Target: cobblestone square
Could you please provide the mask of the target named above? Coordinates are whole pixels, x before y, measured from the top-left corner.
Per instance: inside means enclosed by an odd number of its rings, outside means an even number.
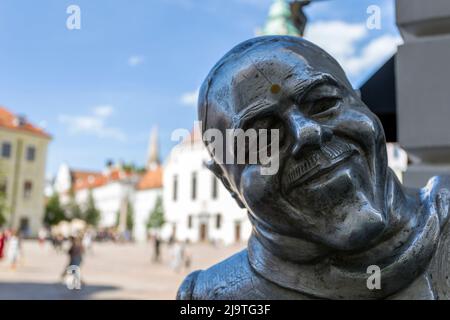
[[[34,241],[24,241],[23,246],[23,256],[19,265],[16,270],[11,270],[5,260],[0,261],[0,299],[35,299],[40,300],[55,299],[60,300],[107,299],[170,300],[175,298],[178,287],[184,278],[190,271],[206,268],[240,250],[245,246],[217,247],[206,244],[189,245],[186,250],[192,257],[192,265],[190,270],[183,270],[177,273],[170,267],[171,257],[171,249],[166,246],[162,247],[163,257],[161,263],[156,264],[152,263],[152,249],[150,244],[129,244],[95,243],[92,252],[86,254],[82,270],[82,277],[84,284],[81,291],[71,291],[62,283],[61,275],[67,263],[67,256],[63,253],[56,253],[52,246],[47,242],[43,247]]]

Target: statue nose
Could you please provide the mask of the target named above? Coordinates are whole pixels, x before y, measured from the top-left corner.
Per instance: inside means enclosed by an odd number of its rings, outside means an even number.
[[[292,110],[287,114],[289,130],[293,138],[293,143],[291,147],[291,153],[294,157],[298,158],[304,150],[318,148],[323,143],[331,140],[332,135],[332,131],[328,128],[313,120],[306,117],[298,110]]]

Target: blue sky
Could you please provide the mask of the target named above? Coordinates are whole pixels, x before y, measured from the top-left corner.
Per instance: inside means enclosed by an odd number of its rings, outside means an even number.
[[[107,159],[144,164],[151,127],[158,124],[163,158],[167,156],[174,143],[170,141],[172,130],[179,128],[191,128],[196,117],[195,94],[209,70],[221,56],[238,43],[254,36],[256,29],[264,24],[272,0],[74,0],[70,1],[52,0],[27,1],[23,0],[0,0],[0,104],[17,113],[26,114],[30,120],[46,128],[54,137],[49,149],[48,175],[54,174],[60,163],[65,162],[75,168],[102,170]],[[338,59],[347,71],[356,88],[391,55],[400,39],[395,24],[393,0],[331,0],[312,3],[306,11],[309,18],[306,38],[321,45]],[[77,4],[81,10],[81,30],[66,29],[67,6]],[[374,4],[381,8],[381,30],[370,30],[366,27],[367,7]]]

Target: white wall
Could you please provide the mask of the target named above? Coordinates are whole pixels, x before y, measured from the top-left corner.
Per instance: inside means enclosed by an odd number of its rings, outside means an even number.
[[[133,235],[135,240],[141,242],[145,242],[147,239],[147,230],[146,226],[151,212],[154,208],[156,203],[157,198],[162,195],[162,189],[151,189],[147,190],[139,190],[135,192],[134,201],[134,226]]]
[[[131,202],[133,199],[132,185],[121,182],[112,182],[103,186],[93,189],[92,192],[96,207],[100,211],[101,215],[99,226],[100,228],[114,227],[116,224],[117,214],[121,207],[122,201],[128,196]],[[77,203],[83,206],[87,204],[89,193],[88,189],[77,191],[76,198]]]
[[[207,238],[228,244],[235,243],[236,222],[241,224],[241,240],[245,241],[250,236],[251,226],[247,216],[246,211],[240,208],[222,184],[218,180],[218,199],[212,199],[213,174],[203,164],[209,160],[209,156],[202,142],[200,141],[193,144],[185,144],[179,145],[172,150],[164,169],[163,183],[164,187],[163,198],[166,216],[169,225],[164,228],[163,237],[167,237],[176,225],[176,238],[181,241],[188,240],[195,242],[200,241],[200,224],[207,224]],[[192,172],[197,172],[197,199],[193,201],[191,195],[192,187]],[[178,200],[173,202],[173,179],[176,174],[178,178]],[[216,217],[219,213],[223,217],[220,229],[216,229]],[[188,227],[189,216],[192,216],[192,228]]]
[[[58,171],[56,175],[55,180],[53,185],[54,189],[58,194],[69,193],[70,190],[72,185],[70,169],[68,165],[64,163],[59,166]]]

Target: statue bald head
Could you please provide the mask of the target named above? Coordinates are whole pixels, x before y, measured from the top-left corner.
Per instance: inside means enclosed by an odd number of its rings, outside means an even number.
[[[245,107],[252,100],[253,96],[260,95],[270,98],[273,94],[283,94],[284,88],[280,85],[288,82],[309,82],[314,75],[326,74],[332,75],[351,89],[351,85],[342,69],[335,59],[319,47],[308,41],[298,37],[282,36],[265,36],[246,41],[238,45],[226,54],[213,68],[201,87],[198,106],[199,120],[203,122],[203,131],[209,128],[217,128],[230,114],[240,112],[239,108]],[[293,73],[293,68],[300,72]]]

